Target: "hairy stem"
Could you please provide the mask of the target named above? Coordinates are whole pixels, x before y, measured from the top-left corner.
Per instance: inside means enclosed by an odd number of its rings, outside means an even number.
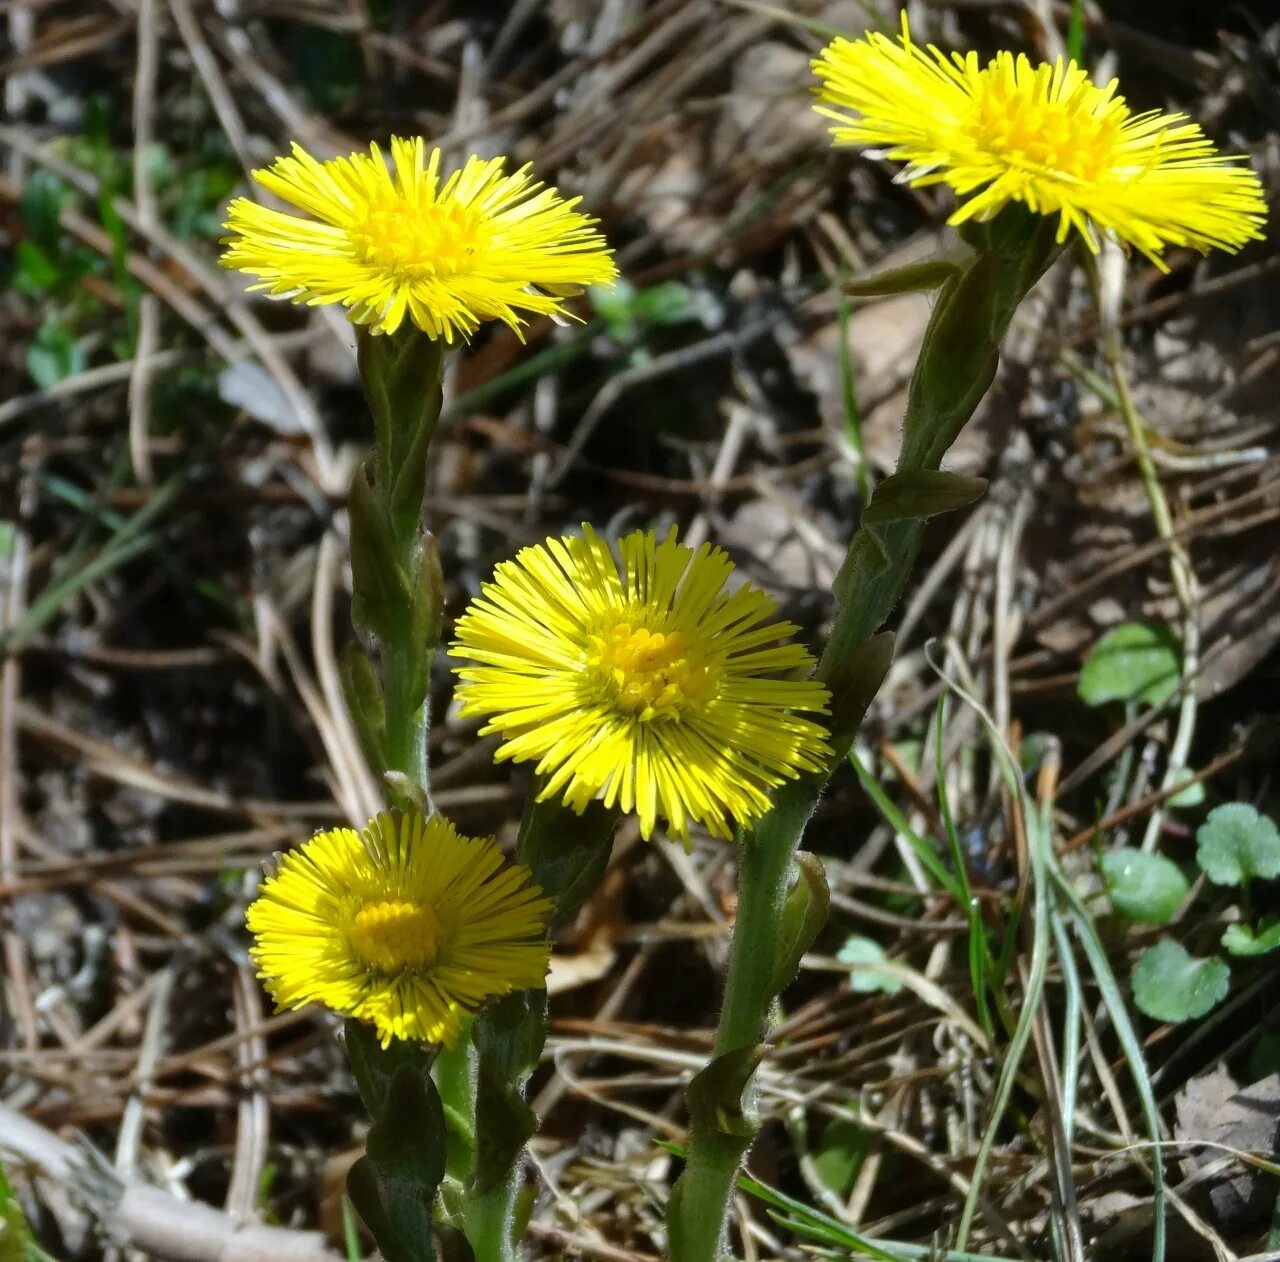
[[[509,1177],[485,1193],[473,1199],[466,1210],[466,1236],[476,1262],[514,1262],[517,1256],[514,1239],[515,1202],[519,1191],[519,1181]]]
[[[733,1076],[729,1068],[767,1036],[772,1002],[789,979],[778,975],[775,943],[801,837],[830,773],[843,760],[888,665],[886,638],[871,639],[897,602],[913,568],[928,512],[857,531],[836,585],[837,614],[816,674],[832,689],[831,742],[834,754],[827,774],[805,777],[777,791],[773,807],[742,843],[739,871],[739,899],[722,1011],[711,1065],[690,1084],[691,1140],[685,1169],[670,1197],[668,1220],[671,1262],[716,1262],[723,1249],[726,1214],[741,1163],[759,1126],[751,1074]],[[935,470],[988,388],[995,373],[999,347],[1016,308],[1058,252],[1044,223],[1012,218],[984,233],[976,254],[940,292],[913,377],[904,424],[903,448],[896,473],[909,475]],[[733,1092],[711,1102],[694,1099],[694,1083],[702,1090]]]

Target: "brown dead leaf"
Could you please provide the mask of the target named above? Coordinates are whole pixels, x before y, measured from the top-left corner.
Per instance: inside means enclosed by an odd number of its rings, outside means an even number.
[[[554,996],[600,980],[608,974],[616,959],[617,953],[615,948],[606,940],[598,940],[588,951],[567,955],[557,955],[552,958],[546,986],[548,994]]]
[[[1274,1159],[1277,1154],[1277,1137],[1280,1132],[1280,1074],[1274,1074],[1242,1088],[1222,1065],[1212,1072],[1191,1080],[1176,1099],[1177,1121],[1174,1130],[1175,1138],[1185,1143],[1208,1142]],[[1205,1186],[1219,1227],[1228,1232],[1245,1230],[1269,1212],[1276,1199],[1276,1180],[1248,1163],[1234,1160],[1209,1178]],[[1218,1148],[1190,1151],[1180,1162],[1187,1178],[1207,1167],[1222,1165],[1225,1154]]]

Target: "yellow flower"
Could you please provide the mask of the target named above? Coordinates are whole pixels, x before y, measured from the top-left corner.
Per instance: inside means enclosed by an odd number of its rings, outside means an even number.
[[[1236,158],[1222,157],[1197,125],[1180,114],[1132,113],[1113,80],[1099,88],[1073,60],[1033,65],[1025,55],[1001,52],[983,67],[975,53],[946,55],[935,47],[912,44],[905,14],[897,42],[874,32],[855,42],[837,38],[812,64],[820,81],[818,111],[838,122],[832,131],[837,143],[872,146],[885,157],[907,164],[898,179],[916,185],[948,183],[963,200],[949,222],[990,219],[1009,201],[1019,201],[1036,213],[1059,216],[1058,241],[1075,227],[1095,253],[1100,231],[1136,248],[1166,271],[1160,255],[1168,245],[1235,250],[1261,234],[1267,208],[1257,176]]]
[[[573,209],[579,199],[565,200],[532,178],[527,167],[504,175],[505,160],[470,157],[462,168],[441,179],[439,149],[426,153],[423,139],[391,139],[394,176],[376,143],[371,151],[320,162],[294,143],[292,154],[253,174],[259,185],[311,216],[303,219],[238,198],[230,204],[222,265],[262,277],[253,288],[307,304],[341,303],[350,309],[351,319],[378,332],[395,333],[407,315],[428,336],[447,341],[470,335],[483,320],[501,319],[519,333],[523,312],[555,316],[563,312],[563,300],[590,284],[608,282],[617,275],[609,251],[591,218]]]
[[[588,526],[583,537],[551,539],[502,564],[459,622],[452,654],[469,664],[457,668],[461,714],[493,716],[483,731],[504,736],[498,759],[538,759],[537,770],[548,778],[539,800],[559,796],[580,813],[593,798],[638,815],[642,834],[648,839],[660,814],[687,845],[691,820],[702,822],[714,835],[729,836],[731,817],[744,824],[769,808],[768,790],[804,771],[819,771],[830,753],[823,729],[792,711],[825,712],[829,694],[816,680],[766,678],[777,672],[808,671],[813,659],[800,645],[777,643],[797,630],[790,623],[769,623],[777,604],[750,583],[724,590],[734,566],[724,552],[704,544],[697,552],[676,542],[674,528],[660,544],[652,532],[635,532],[619,542],[620,564]]]
[[[552,907],[523,866],[506,864],[495,842],[461,836],[448,821],[411,812],[378,814],[360,833],[345,827],[319,833],[295,852],[284,853],[245,917],[255,941],[250,953],[279,1008],[298,1008],[313,1002],[375,1026],[384,1047],[394,1039],[453,1045],[459,1034],[462,1014],[512,990],[544,986],[549,957],[547,922]]]

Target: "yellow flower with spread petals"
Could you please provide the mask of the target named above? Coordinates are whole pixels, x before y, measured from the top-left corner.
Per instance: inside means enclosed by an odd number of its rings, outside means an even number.
[[[550,948],[546,930],[552,907],[523,866],[507,864],[494,840],[463,837],[444,818],[411,812],[379,814],[359,833],[347,827],[320,832],[296,851],[283,854],[247,912],[247,926],[256,939],[250,953],[268,990],[282,1009],[316,1003],[375,1026],[384,1047],[394,1039],[452,1046],[459,1036],[462,1016],[494,997],[545,984]]]
[[[342,303],[353,320],[378,332],[394,333],[407,317],[428,336],[448,342],[471,334],[483,320],[499,319],[519,333],[524,313],[554,316],[564,313],[564,298],[617,276],[610,252],[591,219],[531,176],[529,167],[505,174],[505,159],[469,158],[462,168],[442,178],[440,150],[427,151],[421,138],[391,140],[394,174],[379,148],[321,162],[294,143],[292,154],[253,174],[260,186],[311,216],[305,219],[238,198],[229,207],[223,266],[260,276],[253,288],[277,297],[315,304]]]
[[[803,772],[821,771],[830,754],[824,729],[796,712],[825,713],[829,696],[823,685],[810,679],[769,677],[784,672],[808,672],[814,661],[802,646],[781,642],[798,628],[774,621],[776,602],[748,582],[726,591],[734,566],[724,552],[705,544],[696,551],[677,542],[674,528],[661,543],[652,532],[635,532],[619,542],[619,560],[586,525],[583,537],[552,538],[500,565],[457,625],[452,654],[466,663],[456,668],[461,714],[491,716],[483,732],[503,735],[498,759],[535,760],[546,781],[539,800],[559,796],[579,813],[594,799],[638,815],[642,834],[648,839],[659,816],[688,845],[690,822],[701,821],[714,835],[729,836],[731,819],[745,824],[769,809],[769,790]]]
[[[837,143],[873,147],[884,157],[907,164],[898,178],[914,185],[946,183],[963,199],[949,222],[988,221],[1011,200],[1025,204],[1032,212],[1059,217],[1059,243],[1075,228],[1095,253],[1100,232],[1138,250],[1166,271],[1161,255],[1167,246],[1234,250],[1260,236],[1267,209],[1258,177],[1240,159],[1221,156],[1199,127],[1182,115],[1151,111],[1135,114],[1117,93],[1118,81],[1097,87],[1073,60],[1034,65],[1025,55],[1002,52],[983,66],[975,52],[950,54],[912,43],[905,14],[897,41],[874,32],[857,41],[836,38],[814,61],[821,113],[837,121],[832,131]]]

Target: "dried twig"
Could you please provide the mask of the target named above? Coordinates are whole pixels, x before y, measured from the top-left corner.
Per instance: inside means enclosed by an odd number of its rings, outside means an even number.
[[[23,1115],[0,1104],[0,1149],[8,1160],[27,1166],[64,1186],[87,1207],[109,1235],[119,1243],[180,1262],[338,1262],[338,1257],[327,1249],[321,1234],[239,1222],[212,1207],[181,1199],[136,1181],[117,1179],[102,1158],[71,1145]]]

